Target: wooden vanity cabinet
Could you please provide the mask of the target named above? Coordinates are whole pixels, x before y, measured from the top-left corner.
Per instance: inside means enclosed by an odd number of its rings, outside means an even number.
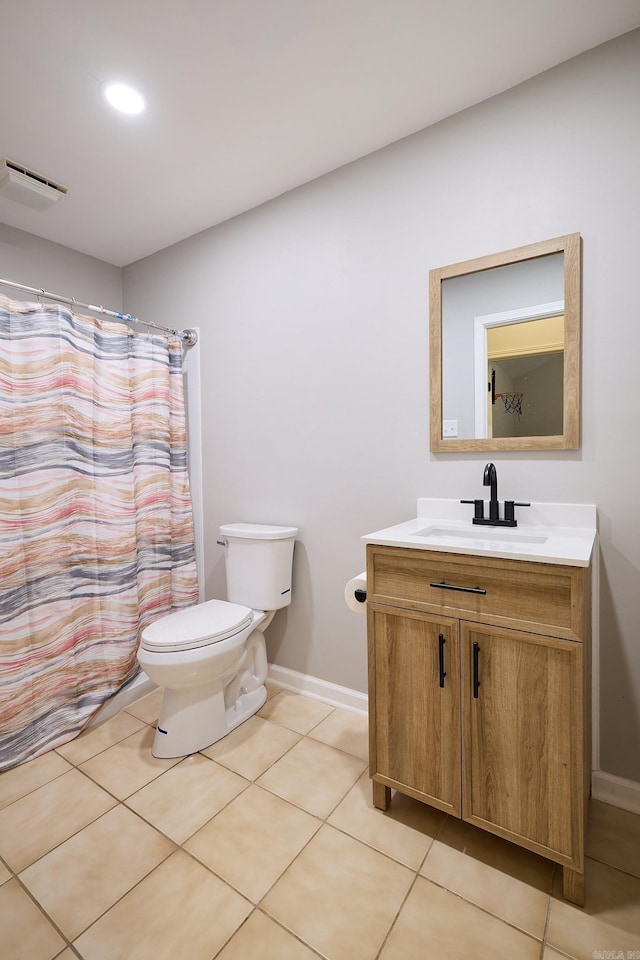
[[[431,617],[411,610],[406,611],[372,604],[368,606],[369,628],[369,694],[371,750],[370,755],[370,774],[374,779],[374,802],[376,806],[376,783],[387,784],[456,816],[461,817],[461,785],[460,666],[457,634],[458,626],[455,620]],[[446,670],[441,671],[441,663],[446,663]]]
[[[386,810],[393,788],[563,864],[564,897],[584,903],[584,828],[590,776],[589,680],[590,570],[585,568],[458,555],[369,544],[367,548],[367,595],[369,670],[370,764],[374,805]]]

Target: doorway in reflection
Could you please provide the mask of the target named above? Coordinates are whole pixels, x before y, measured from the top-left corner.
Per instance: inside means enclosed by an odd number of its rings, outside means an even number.
[[[564,354],[562,350],[552,353],[522,357],[506,358],[490,362],[496,400],[488,405],[488,437],[550,436],[561,435],[563,431],[563,384]],[[510,411],[501,394],[511,395],[522,393],[518,407]]]
[[[564,316],[560,314],[541,318],[486,326],[486,361],[488,369],[488,386],[491,392],[490,401],[486,407],[486,436],[491,437],[551,436],[563,434]]]

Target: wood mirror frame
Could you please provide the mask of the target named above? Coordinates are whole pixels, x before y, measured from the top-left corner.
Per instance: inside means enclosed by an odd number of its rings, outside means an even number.
[[[578,449],[580,445],[580,338],[581,316],[580,235],[576,233],[495,254],[431,270],[430,275],[430,430],[431,452],[513,451],[555,449]],[[564,355],[563,378],[563,435],[549,436],[478,438],[443,438],[442,347],[442,281],[449,279],[554,254],[564,253]]]

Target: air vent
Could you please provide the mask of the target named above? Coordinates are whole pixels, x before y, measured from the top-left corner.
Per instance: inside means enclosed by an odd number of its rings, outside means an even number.
[[[1,158],[0,163],[0,198],[9,199],[39,210],[46,209],[62,197],[68,195],[68,188],[8,158]]]

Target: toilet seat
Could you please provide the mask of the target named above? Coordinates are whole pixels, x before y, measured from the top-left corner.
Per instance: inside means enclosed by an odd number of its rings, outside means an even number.
[[[253,611],[248,607],[220,600],[211,600],[173,613],[159,619],[144,629],[141,636],[141,647],[147,651],[162,652],[184,651],[220,642],[233,636],[251,625],[253,618]]]

